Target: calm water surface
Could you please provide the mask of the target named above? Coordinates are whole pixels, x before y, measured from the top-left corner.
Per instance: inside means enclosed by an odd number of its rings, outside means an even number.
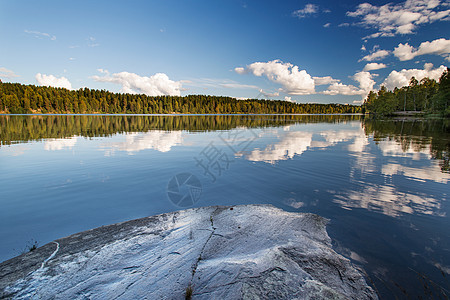
[[[450,127],[449,120],[364,120],[357,116],[253,116],[0,116],[0,262],[17,255],[34,239],[41,245],[61,237],[103,225],[191,207],[265,203],[290,211],[316,213],[331,220],[327,228],[336,250],[366,270],[368,280],[384,299],[411,297],[438,298],[450,295],[450,242],[449,169]]]

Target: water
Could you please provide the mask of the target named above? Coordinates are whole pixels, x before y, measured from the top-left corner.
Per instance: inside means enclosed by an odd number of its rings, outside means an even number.
[[[384,298],[425,297],[448,297],[450,288],[450,209],[448,200],[450,125],[448,120],[364,120],[359,116],[298,116],[249,115],[245,116],[0,116],[0,262],[18,254],[35,240],[41,245],[67,235],[103,225],[190,207],[258,203],[270,204],[289,211],[316,213],[331,220],[327,228],[336,250],[366,270],[368,280]]]

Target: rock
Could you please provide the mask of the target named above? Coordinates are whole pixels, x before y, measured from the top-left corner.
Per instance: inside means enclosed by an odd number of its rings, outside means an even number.
[[[377,299],[375,292],[366,283],[363,277],[348,260],[331,249],[331,241],[325,230],[327,220],[314,214],[290,213],[269,205],[243,205],[230,208],[217,206],[191,209],[149,217],[97,228],[57,240],[33,251],[4,262],[0,264],[0,295],[6,298],[21,299],[37,298],[46,299],[184,299],[188,287],[192,289],[192,299]]]

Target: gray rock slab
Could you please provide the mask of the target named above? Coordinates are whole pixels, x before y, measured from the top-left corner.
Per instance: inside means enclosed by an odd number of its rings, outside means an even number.
[[[350,261],[334,251],[326,231],[327,220],[314,214],[290,213],[269,205],[244,205],[231,207],[214,206],[184,210],[101,227],[60,239],[0,264],[0,297],[18,299],[184,299],[187,289],[192,289],[192,299],[377,299],[376,293],[367,284],[361,273],[353,267]]]

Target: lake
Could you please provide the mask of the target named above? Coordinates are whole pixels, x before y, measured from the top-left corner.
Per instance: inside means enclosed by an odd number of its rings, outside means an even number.
[[[0,261],[16,256],[36,241],[41,245],[61,237],[103,225],[187,208],[213,205],[270,204],[288,211],[316,213],[330,220],[327,229],[336,251],[347,257],[367,272],[367,280],[383,298],[450,296],[450,222],[449,187],[450,120],[426,119],[370,120],[354,115],[225,115],[181,116],[88,115],[9,116],[1,115],[0,120]]]

